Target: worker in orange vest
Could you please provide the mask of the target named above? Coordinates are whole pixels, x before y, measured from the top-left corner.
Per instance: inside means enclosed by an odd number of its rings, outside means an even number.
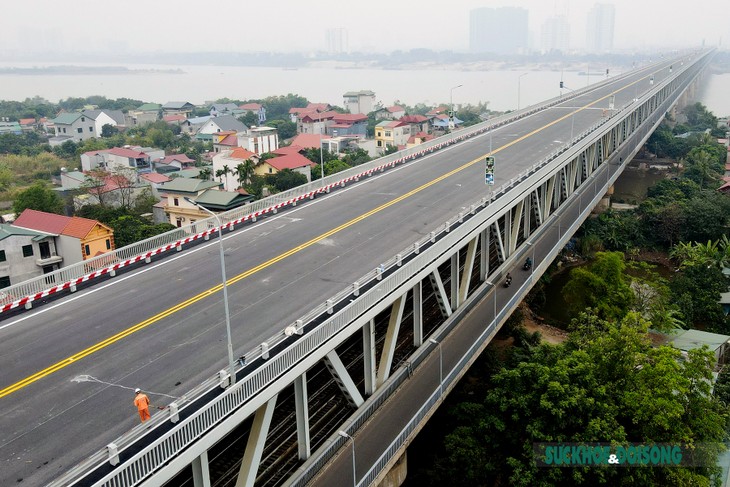
[[[148,396],[142,392],[138,387],[135,391],[135,395],[134,404],[137,408],[140,416],[141,421],[144,422],[151,418],[149,410],[149,406],[150,402]]]

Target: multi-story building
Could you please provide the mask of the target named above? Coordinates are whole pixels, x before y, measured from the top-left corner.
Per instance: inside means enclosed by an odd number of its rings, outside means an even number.
[[[326,30],[325,36],[327,52],[331,54],[336,54],[347,53],[349,49],[348,42],[348,31],[343,28],[331,28]]]
[[[276,128],[263,126],[249,128],[242,132],[237,133],[238,146],[259,155],[276,150],[279,146],[278,132]]]
[[[557,52],[565,53],[569,49],[570,37],[570,26],[565,16],[556,16],[548,19],[543,23],[541,34],[541,50],[546,53]]]
[[[0,224],[0,289],[13,285],[58,269],[63,259],[56,251],[54,234],[17,227],[9,224]]]
[[[523,8],[514,7],[486,8],[471,9],[470,14],[470,51],[479,53],[512,54],[524,53],[528,46],[528,11]]]
[[[367,114],[374,110],[375,102],[375,93],[370,90],[362,90],[360,91],[353,91],[345,93],[343,97],[344,108],[353,114]]]
[[[596,3],[588,13],[587,24],[587,51],[595,53],[609,52],[613,49],[615,9],[614,5],[610,4]]]
[[[376,145],[379,150],[385,150],[388,146],[397,147],[405,146],[411,135],[411,128],[408,123],[399,121],[384,121],[379,123],[375,127],[375,135]]]

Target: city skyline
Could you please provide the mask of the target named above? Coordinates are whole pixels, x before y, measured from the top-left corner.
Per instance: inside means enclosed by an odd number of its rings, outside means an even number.
[[[101,4],[87,0],[77,0],[72,11],[63,4],[46,0],[34,0],[31,7],[14,1],[4,9],[4,39],[0,54],[51,52],[114,52],[118,53],[181,52],[305,52],[328,51],[326,32],[342,28],[347,34],[347,50],[351,52],[386,52],[419,48],[462,51],[469,51],[469,18],[471,10],[481,8],[520,7],[528,10],[531,49],[540,49],[541,27],[551,18],[564,16],[571,29],[570,49],[586,49],[588,13],[597,2],[580,0],[558,0],[554,2],[539,0],[503,1],[452,0],[448,5],[424,6],[411,0],[386,4],[375,3],[374,8],[357,9],[332,0],[320,0],[314,5],[288,0],[252,6],[239,2],[224,0],[214,14],[201,16],[198,3],[190,0],[149,2],[129,0],[123,4]],[[613,44],[615,50],[685,47],[698,46],[704,41],[708,45],[724,45],[730,42],[730,27],[718,13],[725,10],[724,0],[706,0],[700,8],[690,9],[677,0],[636,2],[632,0],[613,0],[607,3],[615,5],[615,33]]]

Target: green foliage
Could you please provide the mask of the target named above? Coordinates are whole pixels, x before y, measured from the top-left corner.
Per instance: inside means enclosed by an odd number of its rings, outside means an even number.
[[[37,182],[25,190],[18,193],[13,202],[13,210],[16,216],[23,212],[26,208],[50,213],[62,214],[64,206],[63,202],[56,192],[49,188],[48,185],[42,182]]]
[[[588,266],[572,269],[570,275],[570,279],[563,289],[562,294],[569,307],[576,314],[587,308],[595,309],[602,317],[612,319],[620,319],[625,315],[633,301],[633,295],[629,284],[629,280],[625,273],[626,267],[623,254],[619,252],[598,252],[594,261]]]
[[[47,145],[47,138],[36,132],[25,132],[19,135],[8,133],[0,134],[0,155],[8,154],[33,156],[43,152],[48,152],[51,150],[49,145]]]
[[[119,129],[117,127],[110,124],[105,124],[102,126],[101,137],[108,138],[119,133]]]
[[[636,217],[634,213],[630,211],[617,211],[609,210],[599,215],[598,218],[588,220],[584,225],[584,234],[587,236],[592,235],[598,238],[605,249],[619,251],[626,251],[633,247],[641,247],[645,241],[642,232],[641,223]]]
[[[707,330],[719,333],[726,333],[730,332],[722,307],[718,302],[720,298],[720,293],[728,291],[728,282],[720,269],[712,265],[688,265],[678,273],[670,283],[673,299],[678,305],[687,323],[704,325]]]
[[[700,130],[713,129],[717,127],[717,118],[701,103],[698,102],[687,106],[682,109],[682,113],[687,117],[687,123],[691,129],[696,131]]]
[[[432,471],[431,485],[518,485],[522,486],[581,485],[677,485],[677,479],[683,479],[683,485],[709,485],[709,477],[718,472],[714,466],[725,432],[728,410],[709,393],[713,356],[708,350],[694,350],[682,361],[677,350],[669,347],[652,348],[647,335],[648,323],[633,313],[618,322],[603,321],[594,315],[584,314],[577,320],[567,343],[559,346],[542,345],[534,349],[525,361],[496,373],[485,397],[459,404],[449,413],[454,426],[443,442],[449,457],[439,461]],[[707,467],[650,468],[537,468],[533,459],[532,445],[537,442],[631,442],[695,443],[708,442],[718,447],[708,450]]]
[[[52,175],[56,175],[60,174],[60,169],[68,163],[61,159],[54,154],[46,152],[34,156],[18,155],[12,155],[0,156],[0,168],[4,168],[10,170],[13,175],[13,183],[16,185],[24,185],[33,183],[39,180],[48,181]]]
[[[266,107],[267,119],[276,119],[287,120],[289,117],[289,109],[295,107],[306,107],[309,103],[308,99],[299,95],[291,94],[267,97],[261,100],[248,100],[247,102],[258,102]]]
[[[274,174],[266,175],[266,182],[272,186],[278,191],[284,191],[307,183],[307,177],[303,174],[294,171],[290,169],[284,169]]]
[[[346,163],[348,166],[352,167],[369,162],[371,158],[366,150],[359,148],[355,149],[346,149],[345,154],[342,158],[342,161]]]
[[[281,140],[286,140],[296,136],[296,123],[292,122],[288,119],[268,119],[265,123],[266,125],[277,129],[279,138]]]
[[[730,367],[724,365],[714,384],[713,393],[716,398],[727,407],[730,407]]]

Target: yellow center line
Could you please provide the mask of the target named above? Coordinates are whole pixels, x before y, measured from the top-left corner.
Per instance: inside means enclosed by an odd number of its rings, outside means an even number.
[[[483,160],[486,155],[496,154],[597,103],[632,85],[641,80],[637,81],[579,108],[488,153],[458,167],[341,225],[330,230],[228,280],[227,285],[234,284],[295,254],[406,199]],[[222,289],[222,283],[211,288],[97,343],[79,352],[0,390],[0,398],[7,396],[82,359],[139,331],[218,292]]]

